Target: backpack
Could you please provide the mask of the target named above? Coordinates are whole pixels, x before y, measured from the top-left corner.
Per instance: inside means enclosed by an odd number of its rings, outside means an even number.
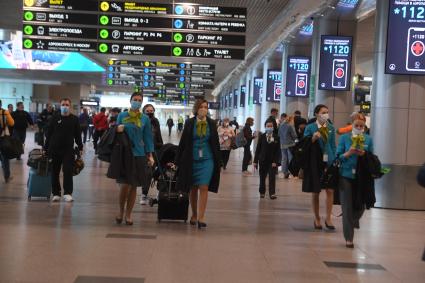
[[[235,139],[235,144],[236,148],[243,147],[247,144],[247,140],[244,134],[244,131],[240,131],[236,136]]]

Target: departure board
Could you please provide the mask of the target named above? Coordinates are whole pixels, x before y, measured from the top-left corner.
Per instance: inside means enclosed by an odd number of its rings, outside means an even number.
[[[162,56],[241,60],[245,58],[246,26],[247,8],[210,6],[197,4],[166,4],[144,3],[137,1],[81,0],[23,0],[23,30],[24,38],[23,45],[24,49],[88,52],[95,52],[104,54],[152,56]]]

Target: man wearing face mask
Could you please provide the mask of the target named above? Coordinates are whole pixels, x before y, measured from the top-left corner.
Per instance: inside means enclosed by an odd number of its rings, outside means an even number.
[[[114,108],[112,108],[109,114],[109,126],[110,128],[116,125],[117,121],[117,118],[120,113],[121,113],[121,109],[116,107]]]
[[[70,113],[71,99],[65,98],[60,101],[60,115],[54,115],[49,122],[45,146],[44,147],[52,161],[52,190],[53,196],[52,201],[55,202],[60,201],[61,197],[61,187],[59,177],[62,166],[63,176],[64,200],[67,202],[73,202],[72,192],[73,194],[73,168],[75,156],[74,149],[74,143],[76,143],[81,153],[83,149],[80,124],[78,117]]]

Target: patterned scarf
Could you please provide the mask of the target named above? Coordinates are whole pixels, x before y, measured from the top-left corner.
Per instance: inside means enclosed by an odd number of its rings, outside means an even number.
[[[352,147],[356,149],[364,150],[364,147],[365,139],[364,135],[352,135],[352,139],[351,137],[352,143]]]
[[[198,120],[196,125],[197,131],[197,135],[200,137],[204,137],[206,136],[207,128],[207,123],[206,119],[205,121]]]
[[[141,128],[142,126],[141,117],[142,119],[142,113],[140,112],[134,112],[130,110],[128,112],[129,116],[124,118],[123,121],[123,122],[128,123],[132,123],[136,125],[137,127]]]
[[[322,139],[323,139],[324,143],[327,143],[329,135],[328,128],[323,126],[318,129],[318,130],[321,135]]]

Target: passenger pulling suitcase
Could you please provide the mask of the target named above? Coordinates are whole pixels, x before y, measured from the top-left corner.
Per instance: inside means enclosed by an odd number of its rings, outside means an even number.
[[[173,178],[169,178],[163,175],[159,179],[157,183],[157,187],[159,191],[158,196],[158,222],[164,219],[171,220],[182,220],[186,223],[188,218],[189,197],[187,192],[181,192],[177,190],[175,185],[177,181]]]
[[[28,193],[28,200],[31,200],[32,197],[44,197],[48,199],[46,200],[50,200],[52,188],[51,178],[51,174],[49,173],[45,176],[38,175],[37,173],[37,169],[31,168],[29,172],[28,183],[27,181]]]

